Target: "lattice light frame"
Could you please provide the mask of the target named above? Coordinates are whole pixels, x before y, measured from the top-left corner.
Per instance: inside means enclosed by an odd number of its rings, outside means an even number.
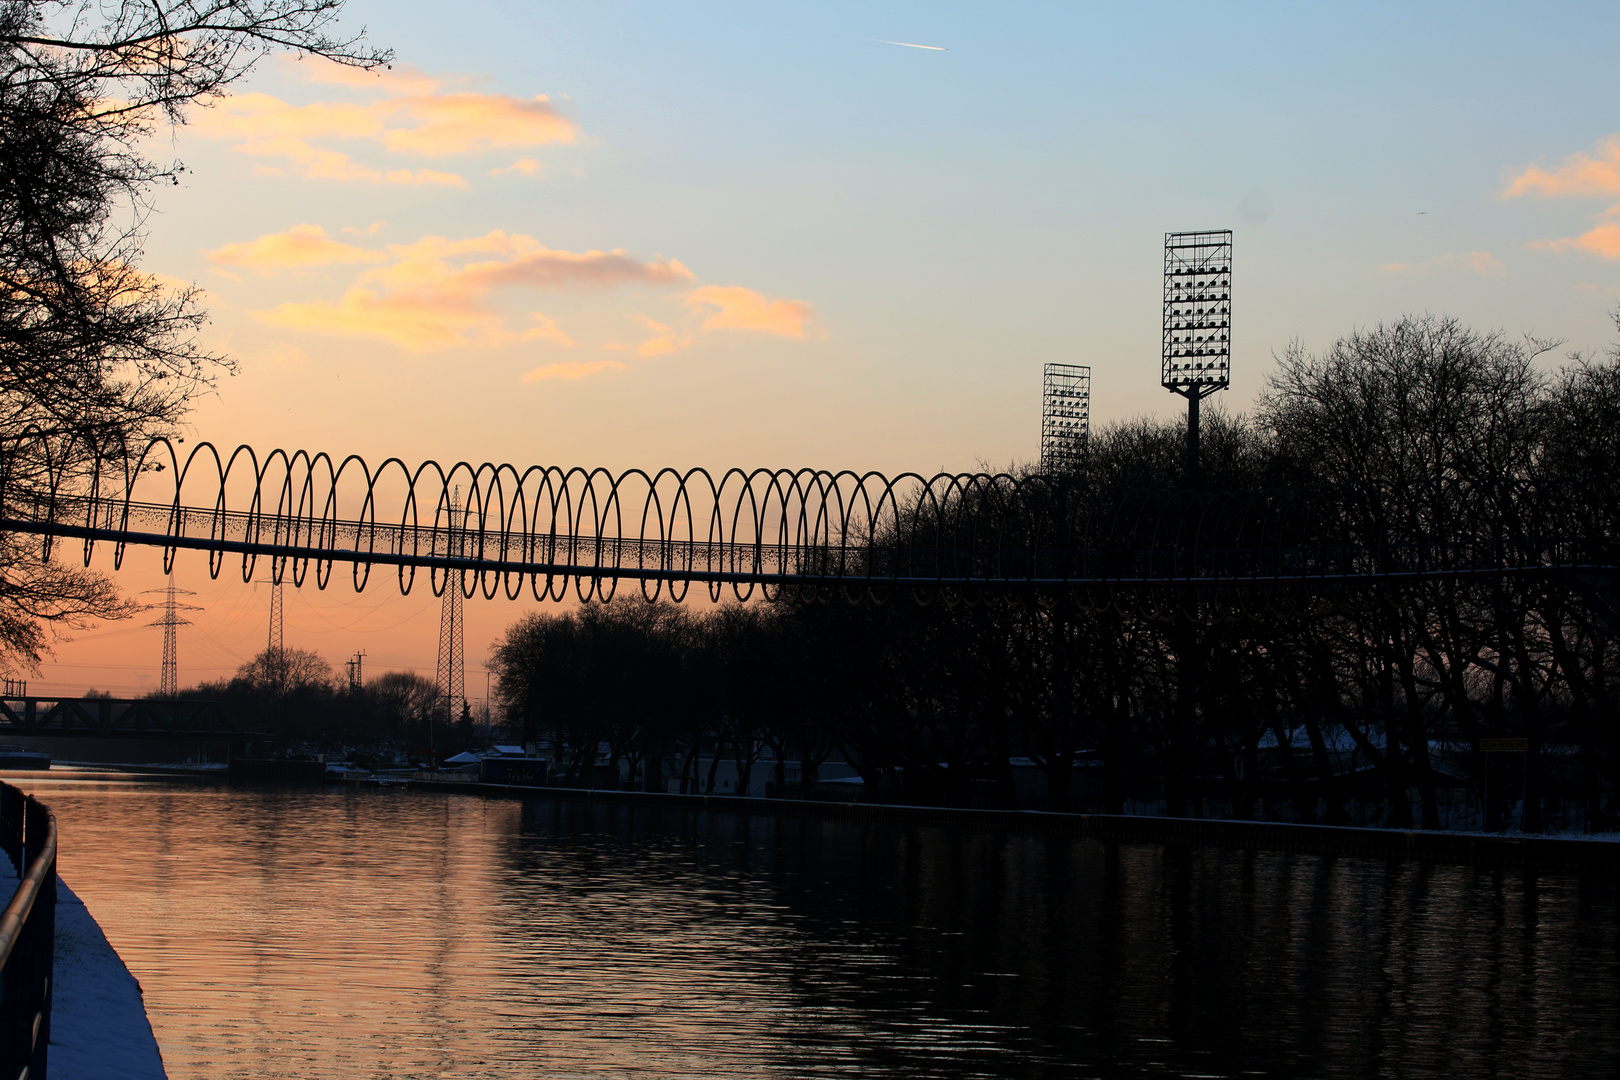
[[[1049,472],[1060,470],[1075,463],[1089,436],[1091,370],[1089,366],[1048,362],[1044,367],[1043,384],[1041,455],[1042,469]]]
[[[1202,397],[1229,387],[1231,363],[1231,314],[1232,230],[1167,233],[1165,240],[1162,370],[1162,386],[1188,397]]]

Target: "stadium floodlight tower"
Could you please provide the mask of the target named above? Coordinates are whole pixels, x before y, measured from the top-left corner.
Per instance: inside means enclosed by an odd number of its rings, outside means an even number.
[[[1230,386],[1230,369],[1232,230],[1166,233],[1165,244],[1163,323],[1162,335],[1162,386],[1188,398],[1187,457],[1187,481],[1191,487],[1199,482],[1199,406],[1202,398]]]
[[[1091,368],[1087,366],[1056,363],[1047,363],[1044,370],[1041,451],[1041,468],[1044,473],[1061,472],[1074,466],[1089,435],[1089,417]]]

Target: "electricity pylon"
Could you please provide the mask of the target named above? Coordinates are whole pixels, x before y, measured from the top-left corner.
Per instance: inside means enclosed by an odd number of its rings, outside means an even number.
[[[166,589],[144,590],[148,593],[165,594],[164,615],[147,626],[161,626],[164,630],[163,650],[161,663],[159,696],[166,698],[175,698],[178,692],[177,662],[178,646],[177,627],[192,624],[178,615],[178,611],[201,611],[201,607],[195,605],[178,603],[176,598],[181,595],[195,596],[193,591],[177,589],[171,571]]]
[[[359,693],[363,688],[363,660],[366,654],[364,650],[360,650],[349,660],[345,662],[348,671],[349,689],[351,693]]]
[[[266,660],[266,675],[273,678],[279,686],[282,682],[286,664],[286,658],[284,650],[284,613],[283,582],[273,577],[269,579],[260,579],[254,583],[270,585],[270,608]]]
[[[465,698],[464,679],[463,617],[462,611],[464,570],[446,571],[446,580],[442,599],[436,677],[436,683],[442,700],[446,725],[453,725],[457,719],[458,704]],[[463,517],[458,486],[454,492],[448,518],[447,554],[464,555]],[[432,728],[430,724],[429,737],[432,742]]]

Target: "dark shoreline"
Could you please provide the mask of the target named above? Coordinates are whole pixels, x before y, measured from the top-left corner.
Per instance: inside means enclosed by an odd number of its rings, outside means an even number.
[[[1483,866],[1516,865],[1543,867],[1620,867],[1620,842],[1612,840],[1311,825],[1269,822],[941,808],[897,805],[615,791],[562,787],[532,787],[460,781],[412,780],[403,785],[410,790],[516,798],[545,798],[592,803],[675,807],[711,812],[963,826],[968,828],[1133,843],[1200,846]]]
[[[475,781],[410,779],[388,785],[414,791],[477,795],[498,798],[546,798],[563,801],[668,807],[707,812],[953,826],[971,829],[1131,843],[1162,844],[1484,866],[1577,867],[1620,867],[1620,840],[1577,837],[1470,833],[1106,814],[961,809],[904,805],[637,792],[567,787],[486,784]],[[176,780],[229,782],[223,770],[194,770],[136,765],[79,765],[83,779],[97,778],[89,770]],[[352,786],[377,786],[376,780],[350,780],[337,782]],[[66,780],[74,771],[63,770],[43,774]]]

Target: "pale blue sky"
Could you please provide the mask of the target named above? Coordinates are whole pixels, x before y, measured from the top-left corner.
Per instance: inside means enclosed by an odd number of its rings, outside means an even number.
[[[424,73],[481,75],[487,91],[566,98],[583,141],[534,151],[547,176],[474,182],[468,190],[400,188],[252,177],[249,159],[183,131],[175,149],[198,170],[187,191],[168,193],[154,246],[171,272],[217,286],[199,252],[311,221],[328,230],[385,218],[387,242],[508,230],[564,250],[614,249],[677,258],[703,280],[812,303],[826,340],[787,349],[781,342],[704,342],[657,367],[529,388],[528,405],[569,432],[531,448],[545,459],[615,464],[781,462],[952,468],[1031,455],[1039,366],[1050,359],[1094,365],[1100,418],[1175,406],[1156,387],[1159,245],[1165,230],[1227,226],[1237,230],[1236,381],[1231,406],[1250,400],[1271,353],[1296,335],[1316,346],[1354,326],[1420,309],[1600,347],[1620,265],[1587,254],[1526,251],[1527,242],[1581,234],[1608,205],[1602,198],[1502,199],[1508,178],[1534,162],[1550,166],[1620,131],[1620,76],[1611,54],[1620,8],[1605,6],[1372,5],[1311,7],[855,5],[786,10],[773,5],[461,4],[447,26],[443,6],[351,3],[351,19]],[[443,411],[442,370],[484,390],[510,381],[491,354],[448,350],[417,359],[404,397]],[[270,339],[292,341],[312,356],[352,352],[318,336],[275,334],[232,316],[266,294],[219,289],[213,308],[245,357]],[[571,429],[561,401],[624,417],[616,444]],[[299,101],[318,99],[277,68],[248,84]],[[383,422],[353,449],[398,452]],[[478,423],[483,395],[454,396],[457,418]],[[1483,277],[1455,260],[1482,251],[1502,265]],[[523,444],[469,445],[467,456],[517,454]],[[874,43],[875,37],[946,46],[938,53]],[[783,423],[780,395],[793,394],[799,415]],[[731,416],[743,430],[725,438],[711,429]],[[461,457],[440,439],[417,452]],[[643,399],[677,407],[661,422]],[[319,427],[275,440],[310,443]],[[346,373],[357,382],[378,376],[377,366]],[[867,446],[854,431],[882,423]],[[1430,268],[1392,275],[1392,262]]]

